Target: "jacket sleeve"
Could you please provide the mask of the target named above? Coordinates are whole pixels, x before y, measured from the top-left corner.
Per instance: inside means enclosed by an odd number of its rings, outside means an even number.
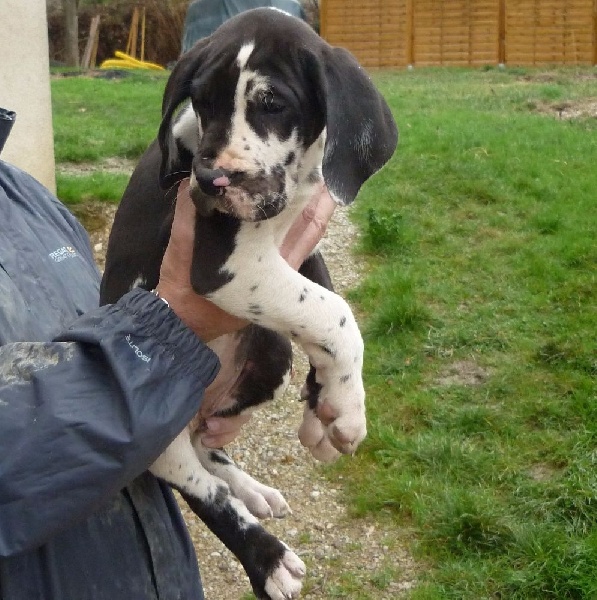
[[[196,412],[205,389],[217,374],[218,359],[174,314],[162,301],[146,291],[134,290],[113,305],[103,306],[80,318],[53,343],[13,343],[0,348],[0,556],[6,556],[39,546],[56,533],[90,514],[149,466],[185,426]]]

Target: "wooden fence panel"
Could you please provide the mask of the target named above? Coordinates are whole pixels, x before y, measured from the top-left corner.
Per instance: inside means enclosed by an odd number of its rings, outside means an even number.
[[[365,67],[399,66],[406,64],[407,46],[407,21],[406,6],[409,0],[371,0],[360,2],[348,2],[344,0],[324,0],[320,6],[321,35],[332,44],[348,48]]]
[[[595,59],[595,34],[594,13],[597,9],[594,0],[509,0],[506,5],[506,39],[505,44],[507,64],[537,65],[550,64],[592,64]]]
[[[413,3],[414,11],[413,25],[414,33],[414,65],[466,65],[493,64],[498,63],[498,38],[499,16],[498,3],[494,0],[418,0]]]
[[[321,34],[330,44],[347,47],[365,67],[396,67],[410,65],[480,65],[501,63],[530,65],[553,64],[597,64],[597,0],[320,0]]]

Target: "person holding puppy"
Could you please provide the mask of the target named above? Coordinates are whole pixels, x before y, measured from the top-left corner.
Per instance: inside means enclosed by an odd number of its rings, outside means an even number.
[[[189,278],[193,238],[194,207],[185,185],[180,187],[170,242],[162,263],[158,294],[135,288],[114,304],[98,307],[99,279],[85,230],[55,197],[27,174],[0,160],[0,598],[4,600],[203,599],[203,593],[193,546],[170,488],[146,470],[197,412],[219,370],[218,360],[205,343],[244,326],[244,322],[225,313],[193,292]],[[290,231],[281,252],[296,269],[321,239],[335,205],[324,188]],[[211,447],[220,447],[234,438],[248,417],[215,418],[205,414],[208,427],[202,442]]]

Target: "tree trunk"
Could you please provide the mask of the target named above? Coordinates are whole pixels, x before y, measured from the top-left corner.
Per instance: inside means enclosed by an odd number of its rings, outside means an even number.
[[[79,67],[79,54],[78,11],[78,0],[62,0],[65,23],[65,61],[67,66],[75,67]]]

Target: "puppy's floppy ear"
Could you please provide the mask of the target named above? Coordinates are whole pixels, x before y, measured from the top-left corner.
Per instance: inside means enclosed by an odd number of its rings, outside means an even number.
[[[327,132],[323,162],[323,177],[332,195],[340,204],[347,205],[353,201],[363,183],[390,159],[397,145],[398,131],[389,107],[364,70],[349,52],[341,48],[334,48],[326,45],[318,57],[318,66],[321,103],[324,107]]]
[[[167,82],[162,103],[162,120],[159,128],[158,139],[162,155],[162,161],[160,171],[160,184],[163,189],[167,189],[189,174],[191,155],[183,156],[188,152],[173,136],[173,119],[177,109],[191,94],[191,85],[195,74],[203,61],[203,50],[209,42],[209,37],[201,40],[190,50],[178,60]]]

